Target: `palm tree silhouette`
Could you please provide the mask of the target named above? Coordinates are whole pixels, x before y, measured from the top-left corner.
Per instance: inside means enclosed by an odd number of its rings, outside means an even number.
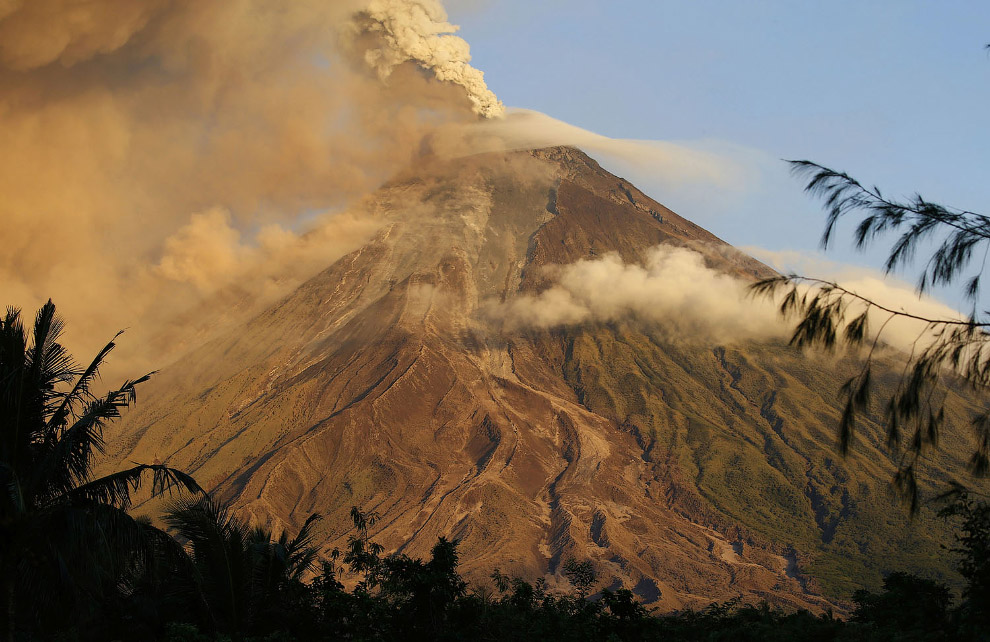
[[[140,558],[140,551],[154,549],[150,541],[162,532],[127,515],[132,493],[150,476],[153,496],[176,489],[203,492],[192,477],[162,464],[141,464],[94,480],[93,473],[94,457],[104,451],[103,429],[136,399],[135,387],[148,380],[153,372],[99,396],[91,388],[99,378],[99,368],[115,345],[120,332],[99,352],[86,369],[80,369],[59,341],[64,325],[50,299],[38,312],[29,335],[16,308],[9,308],[0,322],[0,599],[1,636],[13,640],[18,609],[50,606],[65,594],[65,587],[88,592],[110,583],[122,568]]]
[[[261,526],[252,527],[232,516],[228,506],[206,495],[197,500],[181,499],[166,510],[165,521],[180,540],[184,541],[188,556],[184,591],[191,607],[202,612],[213,630],[229,634],[236,640],[284,618],[291,610],[291,605],[282,603],[293,598],[294,591],[303,588],[303,576],[314,568],[318,553],[313,546],[313,527],[320,516],[311,515],[294,538],[290,539],[286,531],[275,539],[270,530]],[[287,622],[277,622],[284,627]]]

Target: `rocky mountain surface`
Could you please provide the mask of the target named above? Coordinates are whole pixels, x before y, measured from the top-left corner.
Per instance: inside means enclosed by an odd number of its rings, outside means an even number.
[[[854,365],[799,354],[780,342],[722,345],[673,335],[662,327],[632,320],[543,330],[500,328],[484,314],[488,306],[546,288],[551,278],[543,267],[616,252],[627,262],[641,262],[650,248],[663,243],[699,251],[709,268],[749,280],[773,272],[663,206],[574,148],[553,149],[424,162],[381,188],[365,205],[382,227],[367,245],[331,265],[270,309],[163,370],[147,388],[110,446],[117,461],[160,459],[187,471],[253,519],[296,530],[311,512],[324,514],[319,539],[328,548],[345,543],[352,505],[381,516],[372,535],[389,550],[424,556],[439,536],[459,537],[463,571],[479,583],[493,570],[556,581],[566,558],[592,559],[603,587],[623,585],[664,609],[699,607],[732,597],[820,609],[893,568],[942,574],[944,527],[925,512],[913,522],[893,507],[886,490],[893,466],[878,443],[867,439],[844,461],[834,451],[838,388]]]

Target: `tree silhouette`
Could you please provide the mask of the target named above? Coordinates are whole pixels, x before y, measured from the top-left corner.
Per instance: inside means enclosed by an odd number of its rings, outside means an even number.
[[[883,592],[875,594],[862,589],[855,592],[853,598],[856,608],[851,619],[856,622],[869,622],[894,629],[925,630],[933,633],[941,630],[946,626],[951,597],[949,589],[940,583],[903,572],[892,572],[883,580]]]
[[[377,521],[379,517],[375,512],[364,513],[356,506],[352,506],[350,515],[357,534],[349,536],[346,551],[343,555],[343,562],[348,565],[352,572],[362,574],[364,579],[356,586],[359,591],[367,591],[374,587],[379,581],[378,572],[381,567],[381,555],[385,548],[371,539],[369,530]],[[341,554],[336,549],[333,553],[334,559]]]
[[[597,579],[597,575],[591,560],[586,560],[579,562],[573,558],[569,558],[565,563],[563,567],[564,574],[577,590],[578,596],[583,599],[589,595]]]
[[[152,495],[176,488],[201,491],[192,477],[162,464],[141,464],[94,480],[92,473],[95,456],[104,450],[103,428],[136,400],[135,387],[152,376],[147,375],[100,396],[91,391],[103,362],[113,349],[119,333],[81,370],[59,341],[64,326],[50,300],[38,312],[29,335],[17,309],[9,308],[0,322],[0,576],[2,583],[4,638],[14,639],[17,609],[50,607],[63,597],[59,588],[66,586],[92,594],[108,583],[114,583],[120,570],[151,549],[155,534],[149,526],[135,522],[126,512],[134,492],[150,474]]]
[[[924,325],[897,386],[884,405],[887,444],[902,455],[894,483],[915,512],[919,504],[915,468],[926,447],[937,446],[945,421],[945,392],[963,382],[982,396],[990,386],[990,323],[977,308],[990,244],[990,217],[933,203],[918,195],[905,202],[889,199],[876,187],[867,188],[847,174],[804,160],[790,162],[794,174],[808,179],[804,190],[824,199],[828,215],[821,246],[828,248],[840,220],[854,214],[861,216],[855,232],[855,246],[862,251],[887,234],[896,236],[884,264],[888,273],[911,263],[922,244],[934,240],[937,244],[925,262],[916,290],[921,295],[936,286],[954,284],[965,278],[965,297],[972,307],[968,318],[934,318],[887,306],[831,281],[792,274],[764,279],[751,286],[757,295],[780,299],[780,314],[799,319],[790,343],[799,347],[816,346],[830,350],[840,343],[869,347],[862,369],[841,388],[845,401],[839,428],[840,452],[846,454],[854,436],[858,415],[867,409],[873,393],[872,361],[889,322],[900,317],[920,321]],[[977,446],[969,459],[969,469],[977,477],[990,473],[990,410],[973,417]],[[871,337],[869,314],[882,314],[886,320]]]
[[[986,626],[990,621],[990,504],[975,499],[964,490],[957,489],[945,494],[952,501],[939,513],[944,517],[960,519],[959,531],[956,535],[956,546],[952,549],[959,557],[959,571],[967,583],[962,596],[964,601],[960,608],[966,617],[982,626]]]
[[[316,514],[309,517],[297,535],[290,540],[285,531],[275,540],[269,530],[261,527],[252,528],[231,515],[227,506],[209,497],[203,497],[197,500],[183,500],[171,505],[165,516],[166,523],[185,544],[190,557],[184,582],[186,596],[215,630],[230,634],[236,639],[278,621],[284,611],[280,598],[293,596],[293,592],[302,586],[303,575],[315,566],[317,551],[312,545],[313,526],[319,518]]]

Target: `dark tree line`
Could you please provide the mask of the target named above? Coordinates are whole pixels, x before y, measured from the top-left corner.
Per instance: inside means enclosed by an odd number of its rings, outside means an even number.
[[[86,368],[78,366],[59,341],[64,326],[50,300],[38,313],[31,328],[25,328],[18,310],[10,308],[0,320],[0,586],[2,633],[5,639],[12,640],[19,618],[80,621],[91,605],[76,597],[100,592],[139,565],[147,563],[167,538],[162,532],[128,516],[131,493],[150,477],[152,493],[159,494],[175,488],[201,491],[192,477],[163,465],[143,464],[94,480],[93,459],[104,450],[103,427],[135,400],[135,388],[151,375],[125,382],[121,387],[99,396],[91,391],[101,365],[116,344],[111,340]],[[59,590],[70,585],[75,591]]]
[[[493,571],[491,587],[470,587],[458,572],[457,540],[439,539],[427,560],[388,554],[369,536],[377,516],[352,509],[353,530],[344,549],[322,557],[312,543],[319,516],[311,516],[294,536],[244,524],[182,472],[160,464],[138,465],[103,478],[92,478],[95,457],[104,450],[103,427],[135,400],[135,389],[147,376],[98,396],[92,390],[100,365],[115,345],[112,340],[86,368],[78,368],[58,341],[63,325],[49,301],[28,331],[13,308],[0,321],[0,585],[3,589],[2,636],[8,640],[166,640],[196,642],[216,640],[708,640],[792,640],[985,639],[990,620],[990,506],[958,493],[942,512],[960,523],[956,552],[966,587],[957,605],[944,585],[901,573],[890,574],[879,594],[862,591],[853,596],[856,608],[849,621],[803,611],[785,612],[762,605],[741,605],[738,600],[677,614],[657,615],[638,602],[632,591],[602,589],[592,561],[568,560],[562,567],[571,591],[552,591],[542,579],[534,583]],[[127,513],[132,494],[148,478],[154,495],[177,492],[163,514],[167,532]]]

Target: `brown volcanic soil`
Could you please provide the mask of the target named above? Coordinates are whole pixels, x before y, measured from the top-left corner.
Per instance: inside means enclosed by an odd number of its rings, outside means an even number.
[[[328,548],[345,543],[351,505],[381,515],[374,536],[389,549],[422,557],[440,535],[461,538],[462,570],[479,582],[495,568],[530,578],[547,575],[555,582],[566,557],[593,559],[604,586],[623,584],[665,609],[698,607],[734,597],[816,609],[828,603],[814,574],[840,594],[855,573],[877,574],[884,564],[932,566],[941,531],[905,527],[905,520],[873,510],[892,467],[874,442],[847,463],[833,456],[835,400],[842,373],[826,372],[780,346],[735,348],[677,342],[649,328],[619,324],[506,335],[489,326],[480,311],[487,302],[546,286],[542,265],[567,263],[612,251],[638,262],[653,245],[665,243],[697,249],[711,267],[751,279],[773,272],[657,203],[577,150],[558,148],[426,164],[386,185],[369,204],[384,227],[364,248],[338,261],[239,330],[199,348],[158,375],[126,420],[112,454],[118,461],[162,459],[195,475],[252,519],[295,530],[311,512],[323,513],[321,538]],[[883,556],[889,545],[907,553]]]

